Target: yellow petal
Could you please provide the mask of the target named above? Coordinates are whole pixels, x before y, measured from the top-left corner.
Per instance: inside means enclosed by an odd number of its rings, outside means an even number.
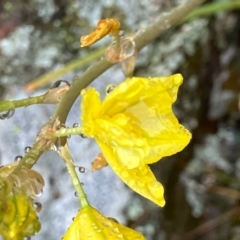
[[[84,124],[85,131],[89,137],[94,137],[95,134],[94,119],[96,119],[98,113],[100,109],[101,104],[99,94],[94,88],[88,88],[86,91],[85,89],[81,92],[83,100],[81,104],[82,113],[81,117],[82,121],[83,126]]]
[[[121,160],[117,158],[115,153],[112,148],[108,146],[108,145],[98,141],[98,143],[105,157],[109,164],[115,172],[121,179],[124,182],[131,188],[138,193],[162,207],[165,205],[164,194],[164,188],[156,179],[150,168],[144,164],[139,165],[137,168],[131,168],[133,169],[126,168],[121,164]],[[131,159],[131,156],[128,157]]]
[[[111,219],[104,216],[98,211],[90,206],[88,206],[82,209],[81,209],[77,216],[75,217],[74,221],[64,236],[63,240],[90,240],[88,239],[101,240],[145,240],[144,236],[140,233],[124,226],[116,222]]]

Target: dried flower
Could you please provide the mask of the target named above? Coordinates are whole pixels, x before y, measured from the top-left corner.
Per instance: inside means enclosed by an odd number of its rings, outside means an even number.
[[[80,39],[81,47],[83,47],[91,45],[101,39],[107,35],[116,35],[119,33],[120,29],[120,24],[118,20],[114,19],[103,19],[99,21],[96,29],[91,33],[89,35],[83,36]]]

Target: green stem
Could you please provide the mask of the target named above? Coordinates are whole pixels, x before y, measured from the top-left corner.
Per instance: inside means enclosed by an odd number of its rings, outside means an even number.
[[[13,110],[17,108],[30,106],[30,105],[43,103],[43,102],[45,95],[41,95],[41,96],[30,97],[25,99],[9,101],[0,101],[0,113],[6,111]]]
[[[52,133],[51,134],[52,137],[64,137],[72,135],[78,135],[83,134],[82,132],[82,128],[80,127],[76,127],[72,128],[62,128]]]
[[[19,161],[19,163],[13,171],[13,173],[17,173],[19,169],[27,168],[25,169],[31,169],[37,161],[40,156],[44,152],[39,150],[39,144],[37,143],[35,143],[32,147],[29,152],[27,152],[23,158]]]
[[[88,54],[88,55],[83,58],[77,59],[70,62],[65,65],[61,68],[50,72],[43,75],[29,83],[26,87],[27,90],[32,90],[38,87],[42,86],[51,81],[54,79],[56,79],[61,76],[68,73],[68,72],[73,71],[77,69],[79,69],[84,66],[91,63],[92,62],[102,56],[105,50],[105,48],[101,48],[89,53]]]
[[[72,157],[69,149],[66,143],[64,146],[59,147],[57,151],[60,156],[64,161],[66,165],[70,176],[73,184],[77,193],[80,203],[80,204],[82,208],[86,207],[90,205],[88,201],[87,197],[83,189],[80,181],[77,174],[74,166]]]
[[[233,1],[233,0],[232,1],[218,2],[209,3],[202,6],[194,10],[189,14],[187,16],[183,21],[189,21],[193,19],[198,17],[202,17],[214,14],[221,11],[233,10],[234,9],[240,8],[240,1],[238,0]]]

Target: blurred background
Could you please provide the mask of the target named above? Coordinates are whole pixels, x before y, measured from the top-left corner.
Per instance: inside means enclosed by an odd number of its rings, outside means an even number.
[[[166,32],[139,53],[134,76],[164,76],[179,72],[184,76],[184,82],[180,89],[177,101],[174,106],[174,111],[180,120],[193,134],[192,141],[182,152],[151,165],[153,172],[165,188],[166,207],[161,208],[133,192],[119,180],[109,167],[93,173],[89,171],[79,174],[91,203],[106,215],[117,219],[128,226],[142,232],[148,240],[183,240],[187,239],[208,240],[240,240],[240,105],[239,99],[240,81],[240,0],[206,1],[213,8],[208,8],[201,17],[197,16],[189,21],[180,23]],[[61,79],[71,82],[93,63],[98,60],[103,51],[102,47],[110,43],[109,36],[89,48],[80,48],[79,37],[87,34],[94,29],[99,19],[108,18],[116,18],[120,20],[122,28],[126,34],[144,30],[160,15],[186,0],[122,0],[116,1],[108,0],[90,1],[76,0],[11,0],[1,0],[0,9],[0,99],[19,99],[45,92],[54,81]],[[42,174],[46,182],[45,191],[39,199],[43,206],[40,216],[42,231],[31,239],[60,239],[70,224],[79,207],[65,167],[61,159],[53,152],[45,152],[34,168]],[[17,155],[23,155],[25,146],[31,146],[40,128],[51,117],[55,106],[43,106],[37,105],[25,108],[17,109],[12,118],[0,121],[0,165],[12,162]],[[89,169],[93,160],[100,152],[94,141],[76,136],[68,139],[75,163]],[[92,83],[104,97],[106,84],[117,83],[125,78],[118,63],[102,75]],[[68,127],[79,121],[79,99],[73,107],[67,121]],[[59,70],[60,74],[41,77],[45,74]],[[91,61],[86,60],[86,56],[91,56]]]

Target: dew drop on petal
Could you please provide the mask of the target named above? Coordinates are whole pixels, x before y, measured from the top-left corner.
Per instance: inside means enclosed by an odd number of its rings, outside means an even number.
[[[25,153],[29,152],[31,149],[31,147],[30,146],[26,146],[24,150]]]
[[[110,217],[108,217],[108,219],[116,223],[119,223],[119,221],[114,218]]]
[[[114,84],[110,84],[106,86],[106,94],[108,94],[112,92],[115,88],[116,86]]]
[[[24,156],[18,155],[14,158],[15,163],[16,161],[20,161],[23,157]]]
[[[76,192],[74,192],[74,194],[77,198],[78,197],[78,193]]]
[[[90,231],[87,235],[88,237],[92,237],[93,235]]]
[[[126,171],[124,171],[121,173],[123,178],[128,178],[129,177],[129,173]]]
[[[88,218],[87,217],[87,214],[85,213],[80,216],[84,219]]]
[[[33,205],[37,212],[40,212],[42,208],[42,204],[39,202],[35,202]]]
[[[123,239],[123,235],[120,233],[121,234],[117,234],[117,238],[122,239]]]
[[[10,110],[3,112],[0,113],[0,120],[8,119],[12,117],[14,115],[15,111],[15,109],[11,109],[13,110]]]
[[[119,233],[119,229],[115,227],[116,228],[114,228],[111,230],[115,233]]]
[[[162,185],[158,182],[156,181],[154,181],[148,184],[148,188],[150,192],[153,196],[163,196],[164,189],[163,189]]]

